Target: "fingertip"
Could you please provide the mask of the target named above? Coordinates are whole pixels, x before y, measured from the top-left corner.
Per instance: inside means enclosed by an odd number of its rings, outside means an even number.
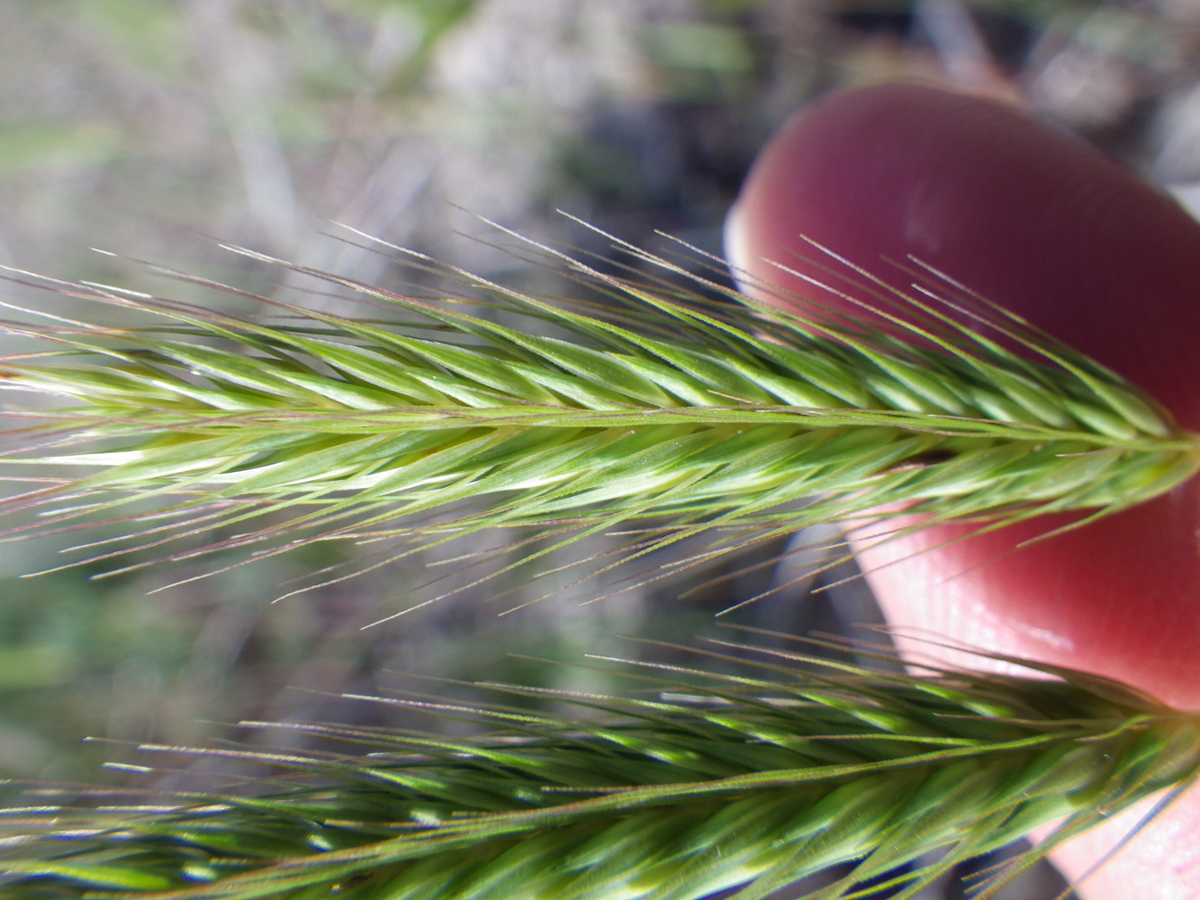
[[[782,260],[799,274],[823,278],[800,237],[813,238],[903,289],[909,279],[881,261],[915,255],[1132,379],[1165,403],[1185,427],[1200,428],[1200,227],[1171,200],[1095,150],[1004,105],[922,86],[899,83],[834,94],[795,117],[762,152],[727,223],[728,253],[747,289],[780,302],[755,284],[770,283],[837,308],[845,302],[770,263]],[[1038,522],[966,540],[962,529],[938,529],[890,544],[863,559],[876,573],[870,577],[894,623],[923,626],[936,621],[949,635],[976,645],[1106,672],[1184,706],[1200,706],[1200,678],[1192,669],[1193,648],[1200,637],[1200,489],[1189,484],[1150,505],[1109,517],[1085,529],[1015,549],[1056,526]]]

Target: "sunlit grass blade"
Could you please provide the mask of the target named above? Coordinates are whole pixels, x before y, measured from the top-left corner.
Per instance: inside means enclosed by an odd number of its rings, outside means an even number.
[[[381,700],[477,723],[485,731],[467,739],[340,725],[291,726],[346,747],[345,753],[144,746],[148,753],[210,756],[261,769],[264,777],[228,794],[183,795],[40,787],[0,812],[0,898],[175,898],[179,900],[336,897],[446,900],[493,897],[557,900],[691,900],[735,886],[741,899],[757,898],[833,865],[851,864],[850,874],[809,896],[823,900],[852,897],[863,884],[890,877],[908,898],[961,860],[1003,847],[1038,826],[1063,817],[1057,833],[1068,837],[1159,790],[1187,783],[1200,769],[1200,731],[1195,718],[1103,679],[1052,667],[1030,666],[1048,679],[933,670],[925,677],[875,672],[793,651],[718,646],[697,655],[698,668],[618,663],[642,699],[487,685],[489,691],[577,706],[579,719],[510,707],[474,707],[401,699]],[[973,896],[985,900],[1055,840],[998,870]]]

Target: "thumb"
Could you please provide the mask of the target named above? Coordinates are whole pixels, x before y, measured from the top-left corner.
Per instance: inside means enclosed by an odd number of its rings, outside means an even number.
[[[847,305],[767,263],[770,259],[820,279],[822,273],[802,260],[800,235],[812,238],[903,289],[904,275],[881,261],[915,256],[1106,364],[1158,397],[1187,429],[1200,427],[1200,226],[1168,198],[1098,152],[1007,107],[926,87],[887,85],[834,95],[795,118],[760,154],[727,225],[727,252],[736,269],[822,304]],[[1121,679],[1181,708],[1200,708],[1200,670],[1195,663],[1200,629],[1200,491],[1194,481],[1155,501],[1018,550],[1016,545],[1071,520],[1053,517],[944,546],[966,529],[945,526],[885,545],[863,556],[863,566],[890,622],[897,627],[934,627],[950,638],[988,650],[1065,665]],[[1200,894],[1200,794],[1193,791],[1079,889],[1090,900],[1136,896],[1171,898]],[[1122,833],[1106,827],[1056,852],[1055,859],[1069,876],[1085,871]]]

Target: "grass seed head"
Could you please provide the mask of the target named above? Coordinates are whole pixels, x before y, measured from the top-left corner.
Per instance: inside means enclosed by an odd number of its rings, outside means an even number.
[[[988,898],[1058,841],[1163,788],[1188,783],[1200,768],[1200,730],[1193,718],[1090,676],[1054,670],[1057,681],[943,671],[924,677],[877,673],[788,651],[741,649],[750,656],[726,674],[677,667],[655,672],[624,664],[643,698],[649,686],[665,691],[655,699],[592,697],[491,686],[509,696],[534,693],[584,708],[581,719],[507,709],[443,707],[442,714],[476,720],[486,731],[465,740],[337,725],[295,727],[374,752],[370,755],[145,746],[148,752],[222,757],[265,770],[256,788],[212,796],[42,788],[0,817],[0,898],[135,898],[165,900],[349,897],[359,900],[478,900],[496,898],[691,900],[740,885],[739,898],[757,898],[834,865],[851,864],[848,874],[810,898],[851,898],[867,883],[892,872],[902,898],[913,896],[960,861],[1002,847],[1034,827],[1062,818],[1055,837],[991,874],[974,896]],[[699,666],[727,665],[733,657],[716,651],[699,654]]]
[[[289,317],[270,325],[115,289],[39,281],[55,290],[145,314],[146,327],[121,329],[52,317],[51,325],[8,324],[10,334],[39,339],[49,349],[0,361],[1,386],[56,397],[62,405],[8,411],[12,449],[0,459],[8,468],[64,466],[94,470],[8,499],[8,511],[39,511],[36,523],[9,528],[9,538],[78,527],[85,518],[130,527],[129,539],[79,561],[99,564],[151,547],[175,560],[226,549],[250,549],[259,557],[316,540],[394,540],[393,559],[412,553],[413,540],[449,543],[498,526],[539,529],[554,536],[522,562],[541,558],[590,533],[637,530],[625,556],[633,559],[701,535],[711,543],[696,561],[811,524],[906,512],[925,524],[955,519],[1007,523],[1040,513],[1085,508],[1107,513],[1161,494],[1192,475],[1200,461],[1196,438],[1180,432],[1166,412],[1120,377],[994,310],[962,315],[972,300],[952,283],[880,299],[880,327],[768,307],[689,272],[672,260],[619,245],[631,258],[612,274],[536,246],[593,294],[591,302],[553,302],[447,269],[482,296],[483,306],[415,298],[241,251],[389,307],[392,321],[356,319],[256,298]],[[237,534],[200,549],[172,544],[219,525]],[[591,561],[592,574],[613,565]]]

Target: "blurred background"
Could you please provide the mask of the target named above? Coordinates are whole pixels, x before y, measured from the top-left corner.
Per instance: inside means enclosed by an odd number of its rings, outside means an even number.
[[[229,299],[161,281],[92,247],[162,263],[266,294],[279,290],[280,273],[217,249],[214,238],[384,285],[398,277],[387,258],[326,235],[340,222],[493,278],[543,286],[544,276],[458,231],[489,235],[464,209],[532,237],[601,246],[554,210],[565,210],[631,242],[654,247],[660,229],[719,254],[721,222],[756,151],[789,114],[826,90],[882,78],[920,76],[1007,98],[1101,146],[1188,202],[1200,192],[1200,2],[1193,0],[159,0],[3,0],[0,4],[0,263],[67,279],[88,279],[228,305]],[[410,604],[413,587],[434,572],[469,580],[431,550],[408,565],[274,603],[284,584],[351,551],[337,548],[285,556],[149,596],[147,592],[195,571],[154,567],[116,579],[88,580],[100,567],[17,578],[62,563],[58,544],[0,544],[0,776],[93,781],[103,760],[136,760],[129,742],[200,743],[221,737],[286,744],[300,739],[283,731],[249,732],[235,722],[336,720],[429,726],[391,708],[337,697],[414,687],[405,677],[503,680],[603,691],[606,678],[596,672],[539,666],[509,653],[576,662],[588,651],[661,658],[671,653],[621,642],[619,634],[683,641],[716,632],[712,614],[760,591],[794,581],[805,551],[776,564],[782,544],[679,584],[644,587],[587,607],[587,586],[564,587],[553,598],[507,617],[496,616],[523,599],[519,583],[473,589],[428,610],[362,630]],[[788,632],[876,620],[869,596],[858,580],[806,600],[804,579],[740,613],[739,622]],[[1059,889],[1043,871],[1005,897],[1049,898]],[[0,300],[27,304],[47,302],[14,285],[0,285]],[[829,583],[854,573],[844,567],[824,577]]]

